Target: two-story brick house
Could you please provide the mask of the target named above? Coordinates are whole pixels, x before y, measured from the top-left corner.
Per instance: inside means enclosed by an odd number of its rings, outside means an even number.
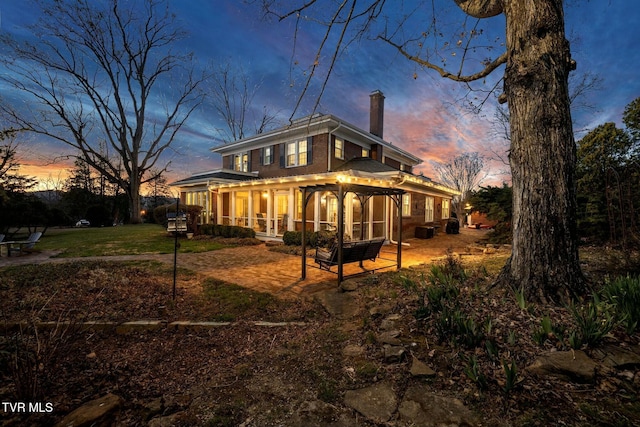
[[[378,90],[370,95],[370,132],[365,131],[332,115],[317,114],[298,120],[287,126],[214,148],[213,152],[222,155],[222,169],[198,174],[171,184],[179,188],[182,203],[204,206],[202,222],[238,225],[255,229],[258,237],[279,237],[287,230],[300,230],[302,226],[302,187],[344,182],[382,188],[398,188],[405,191],[401,202],[403,236],[413,236],[416,226],[428,224],[439,226],[450,217],[451,199],[458,191],[439,184],[426,177],[411,172],[422,161],[412,154],[383,139],[384,95]],[[364,238],[385,237],[393,241],[397,205],[384,196],[373,196],[362,207],[358,198],[347,195],[344,201],[345,234],[360,237],[362,225]],[[331,192],[315,192],[306,207],[307,216],[306,223],[309,230],[336,229],[338,198]]]

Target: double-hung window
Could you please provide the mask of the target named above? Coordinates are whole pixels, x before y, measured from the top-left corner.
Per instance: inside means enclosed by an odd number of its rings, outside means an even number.
[[[304,139],[292,142],[286,144],[286,167],[299,166],[303,166],[308,164],[308,154],[309,148],[307,139]]]
[[[446,219],[450,217],[450,200],[443,200],[442,203],[442,219]]]
[[[344,159],[344,142],[342,139],[336,138],[334,142],[334,154],[335,158],[340,159]]]
[[[273,161],[274,152],[273,151],[273,146],[270,146],[262,148],[261,157],[261,164],[264,165],[269,165],[274,162]]]
[[[411,195],[409,194],[403,194],[402,197],[402,216],[411,216]]]
[[[434,198],[432,197],[427,196],[425,200],[425,222],[433,222],[434,220]]]
[[[237,171],[244,172],[248,172],[249,170],[249,156],[248,152],[243,152],[245,153],[236,154],[234,157],[234,170]]]

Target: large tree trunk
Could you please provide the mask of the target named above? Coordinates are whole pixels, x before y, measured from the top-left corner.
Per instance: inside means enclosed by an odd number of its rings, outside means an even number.
[[[135,175],[130,178],[130,182],[127,193],[129,205],[130,213],[130,218],[129,222],[132,224],[137,224],[141,223],[141,211],[140,188],[140,182]]]
[[[504,87],[510,113],[511,147],[510,159],[513,183],[513,252],[498,281],[523,289],[530,300],[541,301],[554,300],[558,302],[584,293],[585,283],[579,264],[576,223],[576,194],[574,172],[576,160],[576,150],[573,135],[568,92],[568,75],[572,68],[569,45],[565,37],[562,0],[539,0],[533,1],[505,0],[504,5],[507,27],[507,49],[509,54],[505,75]]]

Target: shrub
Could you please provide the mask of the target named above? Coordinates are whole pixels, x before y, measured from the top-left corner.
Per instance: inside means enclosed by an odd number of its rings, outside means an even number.
[[[215,237],[234,238],[255,238],[255,230],[249,228],[238,226],[225,225],[215,224],[205,224],[200,227],[200,234],[210,235]]]
[[[594,295],[594,298],[583,306],[579,307],[572,303],[569,308],[576,324],[576,333],[577,337],[572,340],[590,346],[598,345],[610,331],[614,329],[619,323],[613,311],[613,307],[608,303],[600,301],[598,297]]]
[[[316,232],[310,232],[306,233],[306,245],[313,248],[320,247],[330,247],[335,242],[336,236],[335,232],[320,231]],[[283,235],[283,241],[286,246],[302,246],[302,231],[286,231]]]
[[[627,276],[625,277],[619,277],[612,281],[606,282],[602,292],[602,296],[603,300],[613,305],[618,315],[622,320],[626,327],[627,333],[632,334],[636,329],[640,320],[640,278]]]
[[[301,246],[302,244],[302,232],[298,231],[286,231],[283,235],[283,241],[285,245],[292,246]]]

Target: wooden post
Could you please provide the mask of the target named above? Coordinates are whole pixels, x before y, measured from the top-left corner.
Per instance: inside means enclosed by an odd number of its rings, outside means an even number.
[[[302,255],[301,278],[303,281],[306,277],[306,224],[307,198],[307,191],[305,186],[302,189],[302,230],[301,234],[302,242]]]
[[[339,182],[338,187],[338,222],[337,226],[338,240],[338,247],[337,251],[338,259],[338,285],[340,285],[343,279],[343,249],[344,227],[344,191],[343,184]]]

